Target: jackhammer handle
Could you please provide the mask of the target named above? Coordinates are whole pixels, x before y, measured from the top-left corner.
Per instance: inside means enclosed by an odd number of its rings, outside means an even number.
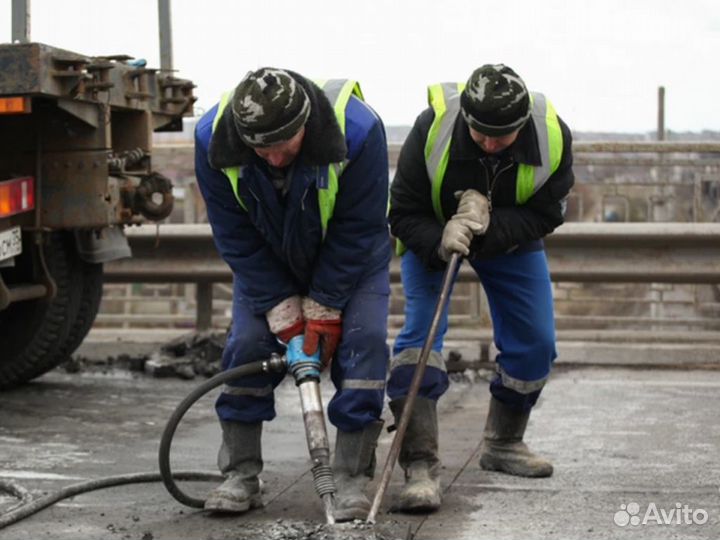
[[[431,324],[418,360],[406,398],[403,410],[396,431],[371,508],[366,521],[373,525],[376,521],[376,516],[388,485],[405,435],[416,396],[419,390],[425,370],[427,362],[440,322],[444,309],[448,301],[450,290],[454,277],[462,256],[455,251],[451,256],[444,273],[441,291],[437,301]]]

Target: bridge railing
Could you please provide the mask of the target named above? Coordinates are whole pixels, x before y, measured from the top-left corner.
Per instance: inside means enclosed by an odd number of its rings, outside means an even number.
[[[720,284],[720,223],[567,223],[545,239],[546,249],[552,280],[557,283],[654,283],[677,284]],[[209,224],[178,224],[172,225],[133,227],[126,231],[134,257],[109,263],[105,268],[105,280],[109,283],[191,283],[196,285],[196,328],[206,329],[212,326],[213,300],[213,283],[231,283],[233,274],[216,252]],[[459,282],[476,280],[469,265],[464,265],[459,272]],[[399,284],[399,260],[394,258],[391,267],[391,283]],[[711,318],[707,323],[713,327]]]

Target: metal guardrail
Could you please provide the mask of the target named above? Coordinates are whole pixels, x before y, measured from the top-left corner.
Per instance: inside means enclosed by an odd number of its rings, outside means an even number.
[[[608,164],[613,163],[628,166],[676,165],[687,166],[696,165],[691,160],[676,157],[667,154],[720,154],[720,142],[710,141],[690,141],[686,142],[672,141],[593,141],[583,142],[573,141],[572,148],[575,165],[582,164]],[[397,163],[402,144],[398,143],[389,143],[388,148],[390,165]],[[614,157],[599,158],[597,154],[613,154]],[[630,158],[623,158],[617,154],[633,154]]]
[[[596,153],[608,152],[613,153],[694,153],[720,153],[720,141],[707,140],[703,141],[581,141],[573,140],[572,147],[574,154],[587,152]],[[193,148],[192,140],[183,140],[178,142],[162,141],[154,144],[154,148]],[[389,153],[398,153],[403,143],[391,142],[387,144]]]
[[[714,141],[689,141],[685,142],[679,141],[596,141],[580,142],[574,141],[572,147],[574,153],[660,153],[720,153],[720,142]]]
[[[546,249],[552,278],[554,282],[607,283],[666,283],[707,284],[720,283],[720,223],[566,223],[545,239]],[[162,225],[158,231],[155,226],[132,227],[126,231],[133,253],[133,258],[116,261],[105,265],[105,281],[113,283],[193,283],[197,285],[197,328],[208,328],[211,322],[212,306],[212,283],[232,281],[232,272],[217,254],[209,225],[205,224]],[[460,282],[476,279],[469,265],[464,265],[459,274]],[[394,258],[391,268],[391,282],[399,282],[399,260]]]
[[[627,165],[658,165],[658,154],[720,154],[720,142],[714,141],[690,141],[686,142],[674,141],[591,141],[583,142],[573,141],[572,148],[575,163],[588,163],[588,155],[606,154],[645,154],[654,155],[654,160],[650,157],[642,158],[636,155],[625,161],[621,160],[617,162]],[[179,142],[161,142],[154,145],[154,152],[192,152],[194,148],[192,141],[181,141]],[[388,144],[389,162],[393,167],[396,163],[403,143],[392,142]],[[688,166],[693,162],[686,159],[675,162],[673,156],[663,156],[663,165],[676,163]]]

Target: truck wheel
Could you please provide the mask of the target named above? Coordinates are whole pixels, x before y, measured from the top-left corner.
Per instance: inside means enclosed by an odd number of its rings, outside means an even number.
[[[82,274],[74,270],[73,259],[76,255],[72,235],[54,232],[49,235],[43,249],[48,269],[57,286],[57,294],[52,300],[43,299],[15,302],[0,312],[0,389],[6,389],[26,382],[54,368],[64,358],[58,354],[67,340],[78,313],[83,285]],[[9,284],[23,281],[22,276],[32,275],[33,253],[24,253],[14,268],[3,270],[3,277]]]
[[[90,330],[98,312],[102,297],[103,287],[103,265],[85,262],[76,255],[75,270],[82,275],[82,291],[80,295],[80,301],[76,318],[70,328],[67,339],[60,349],[59,356],[56,360],[55,365],[59,364],[69,359],[70,355],[79,347]]]

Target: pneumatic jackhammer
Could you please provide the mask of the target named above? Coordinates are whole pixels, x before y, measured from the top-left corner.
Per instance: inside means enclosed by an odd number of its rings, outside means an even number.
[[[160,442],[159,455],[159,469],[164,484],[169,493],[182,504],[195,508],[204,508],[205,500],[189,496],[175,483],[170,465],[170,450],[174,434],[179,423],[184,415],[195,402],[211,390],[231,380],[250,375],[261,373],[290,372],[293,376],[299,391],[308,448],[313,465],[312,470],[315,488],[323,503],[327,524],[334,524],[334,496],[336,489],[332,470],[330,464],[330,450],[320,390],[320,374],[321,366],[319,350],[312,356],[305,355],[303,349],[304,338],[300,334],[289,341],[285,357],[274,355],[269,359],[246,364],[218,374],[196,387],[177,407],[167,422]]]
[[[296,336],[289,341],[286,356],[287,368],[294,378],[299,391],[304,424],[309,452],[313,464],[312,471],[315,489],[323,502],[327,523],[335,524],[333,513],[334,505],[335,484],[332,470],[330,464],[330,450],[320,391],[320,369],[319,350],[312,356],[305,355],[303,351],[303,336]]]

